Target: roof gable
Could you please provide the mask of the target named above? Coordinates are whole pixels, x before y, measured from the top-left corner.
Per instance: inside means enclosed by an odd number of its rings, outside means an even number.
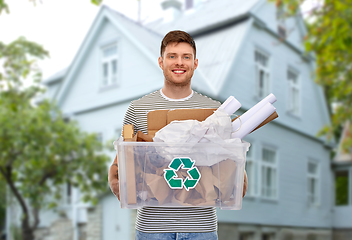
[[[68,69],[58,92],[54,98],[60,106],[63,101],[67,93],[69,88],[74,80],[74,77],[85,57],[87,53],[91,50],[90,47],[96,37],[99,33],[100,27],[102,27],[105,21],[109,21],[124,34],[125,37],[146,57],[151,61],[155,63],[155,67],[158,68],[157,61],[157,54],[155,46],[159,46],[160,36],[139,26],[135,23],[122,15],[112,10],[105,6],[102,6],[89,31],[75,57],[72,63]],[[146,40],[148,41],[141,41],[141,39]]]

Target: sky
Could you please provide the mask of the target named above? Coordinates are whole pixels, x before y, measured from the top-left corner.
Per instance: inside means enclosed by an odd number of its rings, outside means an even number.
[[[99,7],[90,3],[90,0],[36,0],[36,6],[28,0],[7,0],[10,11],[9,15],[3,12],[0,16],[0,41],[4,43],[9,43],[17,39],[18,37],[23,36],[28,40],[41,44],[50,54],[50,58],[38,62],[43,72],[43,80],[69,66],[83,41],[99,10]],[[130,18],[136,20],[138,19],[138,0],[103,0],[104,4],[116,10]],[[141,19],[145,22],[162,17],[162,10],[160,4],[163,0],[141,0]],[[308,9],[315,5],[319,0],[307,0],[304,8]]]
[[[7,0],[10,12],[8,15],[4,11],[0,16],[0,41],[7,44],[22,36],[26,37],[26,39],[41,44],[50,54],[50,58],[43,61],[39,61],[39,65],[43,73],[43,79],[47,78],[70,65],[73,59],[90,28],[100,8],[100,7],[90,3],[90,0],[37,0],[36,6],[28,0]],[[104,4],[120,12],[130,18],[136,20],[138,19],[138,0],[103,0]],[[161,0],[141,0],[141,17],[142,21],[150,21],[161,16],[162,12],[160,5]]]

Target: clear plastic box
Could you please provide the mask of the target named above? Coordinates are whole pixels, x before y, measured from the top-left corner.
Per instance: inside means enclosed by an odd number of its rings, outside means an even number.
[[[226,209],[237,210],[241,209],[243,189],[244,173],[246,154],[249,148],[250,144],[246,142],[241,142],[228,144],[200,143],[193,144],[187,143],[181,144],[177,144],[150,142],[125,142],[120,139],[115,142],[118,153],[120,196],[121,208],[139,208],[143,206],[162,206],[166,207],[185,206],[213,206],[222,209]]]

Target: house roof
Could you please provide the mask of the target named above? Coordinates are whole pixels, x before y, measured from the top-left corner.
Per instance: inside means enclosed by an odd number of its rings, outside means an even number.
[[[236,55],[237,51],[246,32],[246,22],[235,23],[246,16],[255,4],[264,0],[250,0],[243,2],[239,0],[232,0],[214,1],[205,2],[198,10],[192,14],[184,14],[176,21],[167,23],[163,23],[159,21],[145,26],[139,24],[126,17],[120,13],[109,8],[103,5],[86,37],[74,59],[70,67],[59,72],[44,81],[45,84],[64,79],[59,90],[55,97],[58,103],[60,104],[73,80],[74,74],[83,59],[86,51],[89,51],[89,47],[99,29],[103,21],[107,19],[113,24],[120,29],[127,38],[139,48],[142,53],[153,62],[159,57],[159,52],[160,42],[166,32],[176,29],[180,29],[197,35],[195,37],[197,44],[198,51],[201,62],[192,82],[192,86],[197,90],[214,97],[218,96],[218,92]],[[222,25],[231,23],[233,21],[233,26],[219,30],[215,33],[201,35],[201,31],[207,31],[214,27],[218,28]],[[210,48],[214,51],[211,58],[207,52]],[[207,51],[200,50],[205,48],[206,45]]]
[[[239,0],[210,0],[212,1],[203,2],[198,9],[193,12],[189,14],[183,13],[177,20],[170,22],[165,23],[163,20],[161,20],[151,23],[145,26],[159,33],[164,36],[168,31],[176,29],[181,29],[193,35],[198,34],[206,30],[217,28],[224,25],[242,18],[249,14],[249,12],[257,5],[264,0],[245,0],[247,1]]]
[[[192,80],[192,87],[196,90],[215,98],[219,99],[219,95],[230,68],[238,56],[238,52],[252,23],[256,10],[267,0],[249,0],[245,1],[239,0],[210,0],[212,1],[203,2],[201,6],[192,13],[184,13],[175,21],[166,23],[161,20],[143,26],[130,19],[118,12],[113,10],[108,7],[103,5],[71,65],[68,69],[63,70],[43,82],[46,84],[60,79],[64,79],[58,92],[55,98],[59,104],[65,96],[67,90],[74,78],[74,74],[83,59],[86,52],[90,50],[89,46],[105,20],[109,21],[119,29],[136,47],[143,54],[154,63],[159,56],[160,46],[161,40],[166,33],[172,30],[179,29],[190,33],[196,41],[197,45],[197,56],[200,60],[198,68]]]
[[[251,20],[246,20],[236,24],[205,35],[201,35],[195,38],[197,45],[197,58],[199,58],[198,72],[207,84],[197,85],[198,82],[195,81],[194,87],[198,88],[201,91],[213,95],[218,96],[227,77],[228,73],[236,58],[247,33],[251,24]],[[207,91],[204,87],[210,88],[211,92]]]
[[[335,159],[334,157],[334,161],[335,163],[342,162],[351,162],[352,164],[352,149],[351,147],[348,151],[344,150],[343,146],[343,142],[345,141],[347,137],[352,138],[351,125],[350,121],[346,121],[343,128],[340,139],[338,150]]]
[[[63,69],[50,76],[50,77],[44,80],[43,83],[44,84],[48,85],[57,81],[58,81],[62,80],[65,76],[68,70],[68,67],[67,67]]]

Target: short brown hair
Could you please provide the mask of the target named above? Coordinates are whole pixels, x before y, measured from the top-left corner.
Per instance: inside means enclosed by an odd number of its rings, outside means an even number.
[[[176,43],[185,42],[191,45],[191,46],[194,50],[194,58],[196,58],[196,46],[194,41],[192,37],[187,33],[183,31],[177,30],[173,31],[170,31],[170,32],[166,34],[161,43],[161,50],[160,52],[162,57],[166,47],[169,43]]]

